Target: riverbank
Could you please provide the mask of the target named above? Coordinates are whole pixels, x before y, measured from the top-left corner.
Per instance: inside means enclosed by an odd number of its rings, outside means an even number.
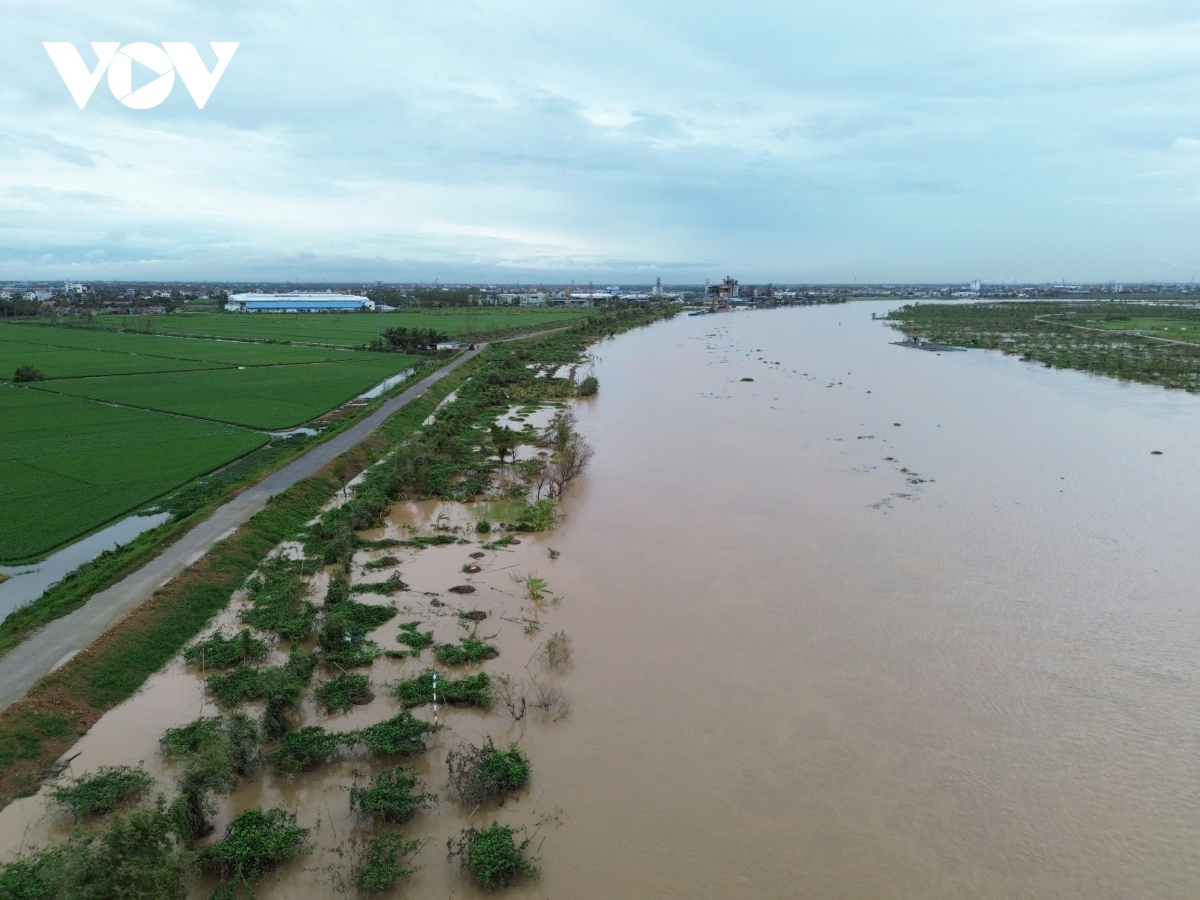
[[[1118,301],[1077,301],[979,302],[963,304],[919,303],[892,310],[886,317],[899,331],[920,333],[926,340],[957,346],[996,350],[1053,368],[1073,369],[1112,378],[1195,392],[1200,388],[1200,312],[1189,303],[1125,303]]]
[[[383,515],[388,505],[382,494],[394,489],[468,500],[480,495],[486,475],[499,475],[507,488],[536,476],[532,458],[505,465],[489,456],[489,448],[476,448],[473,432],[484,422],[510,410],[512,403],[560,402],[576,393],[577,383],[552,376],[561,366],[579,363],[582,349],[601,338],[658,319],[661,311],[632,311],[595,317],[587,325],[544,338],[531,347],[496,348],[437,385],[426,407],[411,403],[381,427],[378,437],[337,460],[353,473],[365,472],[349,502],[331,509],[307,541],[306,552],[344,565],[364,542],[355,530]],[[165,589],[116,630],[40,684],[27,702],[0,715],[0,746],[12,749],[1,760],[5,798],[34,789],[53,761],[107,710],[126,700],[217,612],[271,549],[303,533],[302,526],[342,485],[328,468],[294,487]],[[420,427],[420,442],[385,466],[367,467],[405,439]],[[433,403],[457,390],[458,397],[426,422]],[[521,639],[536,634],[537,610],[520,628]],[[520,542],[497,535],[496,549],[511,552]],[[533,586],[529,602],[536,604],[551,597]],[[404,546],[412,538],[390,538]],[[429,543],[453,544],[455,539]]]

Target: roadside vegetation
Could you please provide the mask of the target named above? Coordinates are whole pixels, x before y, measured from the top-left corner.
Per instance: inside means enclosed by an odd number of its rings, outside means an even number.
[[[1200,389],[1200,308],[1182,304],[1123,303],[1118,301],[1069,301],[950,304],[915,304],[893,311],[887,317],[899,331],[918,333],[929,340],[959,346],[996,350],[1053,368],[1075,369],[1109,377],[1195,392]]]
[[[364,817],[394,826],[436,799],[392,759],[424,754],[441,726],[409,712],[434,700],[433,668],[385,685],[403,711],[365,727],[341,731],[305,722],[301,712],[315,704],[335,713],[361,701],[372,691],[370,677],[350,670],[381,653],[366,636],[399,614],[393,603],[359,603],[347,580],[356,550],[474,543],[447,523],[392,543],[360,537],[397,497],[491,498],[518,503],[506,533],[479,545],[503,547],[516,542],[515,531],[552,528],[558,513],[550,497],[529,499],[534,481],[512,471],[487,440],[490,424],[515,402],[570,398],[579,387],[574,380],[535,375],[526,360],[556,371],[598,338],[655,319],[653,308],[608,311],[575,330],[542,338],[534,348],[492,348],[439,383],[432,397],[410,404],[335,464],[271,499],[269,506],[160,591],[121,625],[39,684],[24,703],[0,713],[0,789],[6,799],[31,792],[56,771],[53,761],[106,710],[130,697],[150,675],[182,651],[199,670],[223,712],[164,732],[159,745],[176,782],[170,804],[160,795],[128,813],[109,812],[105,823],[0,868],[0,891],[15,883],[30,896],[76,896],[60,888],[74,875],[55,862],[76,853],[93,854],[120,829],[141,828],[144,847],[119,846],[112,871],[136,862],[126,896],[184,896],[200,872],[214,872],[223,880],[216,897],[250,892],[255,879],[306,849],[311,835],[286,810],[245,810],[220,838],[200,848],[196,842],[211,835],[222,798],[263,765],[290,779],[342,755],[387,757],[392,768],[351,789],[354,808]],[[488,738],[482,746],[464,745],[447,758],[456,797],[498,800],[529,784],[530,760],[514,743],[499,751]],[[465,871],[492,889],[540,873],[519,830],[496,824],[461,834],[458,849]],[[359,889],[382,890],[412,875],[417,842],[399,832],[380,830],[351,849],[352,869]],[[407,621],[398,629],[406,657],[430,648],[443,666],[477,663],[493,657],[496,648],[473,632],[455,642],[437,643],[418,621]],[[491,708],[499,679],[482,671],[458,678],[437,674],[437,701],[446,706]],[[196,640],[240,588],[248,594],[241,630]],[[119,795],[112,809],[135,802],[149,791],[130,779],[131,769],[97,796]],[[307,578],[322,565],[334,568],[323,603],[311,598]],[[554,663],[542,663],[561,672],[570,665],[569,641],[556,632]],[[486,609],[440,611],[468,627],[488,617]],[[528,430],[550,458],[556,452],[553,432]],[[264,665],[268,651],[291,648],[284,665]],[[286,542],[299,542],[303,555],[295,559],[278,550]],[[330,499],[344,492],[349,499],[319,515]],[[239,709],[249,702],[262,709],[254,718]],[[454,391],[458,399],[436,409],[435,402]],[[568,420],[568,439],[583,441]]]

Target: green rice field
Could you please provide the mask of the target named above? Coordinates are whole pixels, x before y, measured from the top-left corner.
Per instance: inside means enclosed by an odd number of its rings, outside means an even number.
[[[217,313],[150,316],[149,326],[158,334],[178,334],[188,336],[223,337],[246,340],[318,343],[349,347],[361,347],[379,336],[380,316],[372,313],[311,314],[299,313]],[[570,324],[588,314],[590,309],[552,308],[481,308],[476,312],[474,330],[479,337],[513,334]],[[383,314],[383,327],[432,328],[452,336],[465,336],[469,329],[467,313],[461,308],[441,310],[406,311]],[[96,317],[96,329],[120,329],[122,317]],[[85,331],[56,325],[55,331]],[[47,328],[52,326],[25,326]]]
[[[280,429],[300,425],[349,400],[416,361],[412,358],[379,353],[375,359],[343,362],[327,362],[285,366],[266,366],[75,379],[38,383],[37,389],[208,419],[259,429]]]
[[[0,384],[0,507],[0,561],[18,561],[43,555],[50,550],[266,443],[266,434],[149,411],[107,406],[90,401]]]
[[[0,324],[0,510],[0,562],[14,562],[37,558],[267,443],[267,431],[294,427],[317,418],[419,361],[413,356],[323,347],[133,334],[32,324]],[[11,382],[18,366],[34,366],[46,379],[19,386]]]

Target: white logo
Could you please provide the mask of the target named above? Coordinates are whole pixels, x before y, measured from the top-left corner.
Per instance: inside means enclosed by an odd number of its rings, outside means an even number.
[[[83,110],[107,69],[109,89],[122,104],[133,109],[150,109],[162,103],[172,91],[177,73],[198,107],[203,109],[238,47],[240,42],[213,42],[209,44],[218,59],[215,68],[210,72],[191,42],[163,42],[161,46],[144,42],[122,45],[118,42],[91,42],[98,61],[94,70],[89,70],[76,47],[71,42],[42,42],[78,107]],[[133,90],[133,65],[135,61],[158,76],[137,89]]]

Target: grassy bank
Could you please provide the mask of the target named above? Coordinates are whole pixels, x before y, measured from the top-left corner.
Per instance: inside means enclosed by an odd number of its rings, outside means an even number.
[[[586,346],[627,329],[652,322],[671,311],[655,307],[606,311],[566,330],[519,345],[495,345],[436,384],[433,398],[416,400],[388,419],[372,436],[315,475],[273,498],[267,508],[163,588],[124,621],[33,689],[27,700],[0,713],[0,798],[3,802],[36,788],[56,759],[108,709],[128,698],[206,625],[279,542],[304,535],[304,525],[341,485],[332,473],[343,465],[352,477],[393,449],[411,448],[394,456],[391,465],[373,467],[342,512],[325,518],[333,528],[309,535],[310,549],[332,549],[344,555],[345,531],[389,496],[407,488],[420,495],[458,497],[482,489],[483,464],[473,431],[489,417],[516,400],[572,396],[576,386],[564,379],[538,378],[533,365],[551,370],[561,364],[577,362]],[[458,401],[443,407],[431,427],[421,427],[437,402],[458,389]],[[423,478],[422,471],[430,480],[396,481],[396,476]],[[357,541],[352,531],[347,539],[352,548]],[[420,440],[408,440],[420,429]],[[475,475],[467,477],[474,459]]]
[[[1195,392],[1200,389],[1200,347],[1193,343],[1200,335],[1200,310],[1179,304],[1153,304],[1087,301],[1083,302],[1027,302],[909,305],[890,313],[888,319],[900,330],[919,333],[929,340],[965,347],[993,349],[1053,368],[1075,369],[1109,377]]]

